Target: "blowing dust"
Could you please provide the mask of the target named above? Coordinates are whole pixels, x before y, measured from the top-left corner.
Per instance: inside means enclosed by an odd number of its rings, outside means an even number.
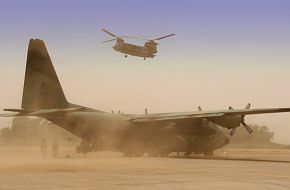
[[[129,160],[123,159],[119,153],[106,152],[98,153],[90,153],[84,158],[82,154],[76,154],[74,147],[66,147],[60,148],[59,154],[57,158],[53,158],[53,151],[49,149],[44,157],[41,152],[40,147],[22,147],[0,146],[0,173],[15,172],[64,172],[85,171],[96,170],[109,167],[120,166],[124,165],[124,167],[128,164]]]

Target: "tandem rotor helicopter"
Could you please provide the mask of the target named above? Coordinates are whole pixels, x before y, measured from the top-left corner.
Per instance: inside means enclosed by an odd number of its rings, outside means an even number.
[[[145,61],[146,59],[147,58],[153,58],[156,56],[157,50],[157,45],[160,45],[154,41],[157,41],[174,35],[176,34],[171,34],[163,36],[158,38],[152,39],[148,39],[138,36],[128,36],[124,35],[118,36],[112,33],[105,29],[102,29],[102,31],[115,38],[101,42],[103,43],[107,43],[112,41],[116,41],[115,45],[112,47],[114,50],[122,53],[125,54],[125,58],[127,58],[129,54],[130,55],[139,57],[143,57]],[[144,40],[146,41],[143,47],[138,45],[126,43],[123,38],[131,38],[135,39]]]

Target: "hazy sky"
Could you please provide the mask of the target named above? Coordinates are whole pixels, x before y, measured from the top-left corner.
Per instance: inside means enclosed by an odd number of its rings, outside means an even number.
[[[106,111],[115,110],[121,110],[126,113],[142,113],[146,106],[150,112],[164,112],[196,110],[198,105],[207,110],[220,109],[227,109],[230,104],[235,108],[243,108],[249,101],[253,108],[272,107],[290,107],[290,1],[286,0],[144,0],[111,0],[95,1],[51,0],[47,1],[31,0],[0,0],[0,78],[1,83],[0,108],[20,108],[21,101],[27,46],[30,38],[41,38],[45,41],[58,74],[68,100],[74,103],[87,106]],[[110,38],[99,30],[104,27],[117,34],[159,36],[176,32],[176,36],[160,41],[159,52],[155,58],[144,61],[142,58],[132,57],[127,58],[111,49],[112,44],[99,43]],[[275,132],[275,140],[279,142],[290,143],[290,114],[270,114],[246,117],[249,124],[269,125],[270,129]],[[0,124],[5,127],[11,121],[7,119],[0,119]],[[143,44],[142,41],[129,40],[133,43]]]

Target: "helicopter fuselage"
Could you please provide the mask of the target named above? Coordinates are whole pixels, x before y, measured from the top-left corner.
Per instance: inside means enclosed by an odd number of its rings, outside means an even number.
[[[106,33],[113,38],[102,42],[102,43],[113,42],[111,41],[116,41],[115,45],[112,47],[114,50],[119,52],[125,54],[125,58],[126,57],[129,55],[141,57],[143,57],[145,61],[146,58],[152,58],[156,56],[155,54],[157,53],[157,47],[158,43],[154,42],[174,35],[176,34],[171,34],[163,36],[158,38],[152,39],[146,39],[141,37],[127,36],[121,35],[123,36],[118,36],[112,33],[105,29],[102,29],[102,31]],[[124,40],[124,38],[132,38],[141,40],[145,40],[145,44],[142,46],[137,45],[133,44],[126,43]]]
[[[157,53],[157,50],[153,50],[153,51],[149,48],[145,46],[140,46],[123,42],[117,42],[112,48],[116,51],[120,52],[126,55],[130,55],[135,56],[146,58],[151,58],[155,57],[155,53]]]

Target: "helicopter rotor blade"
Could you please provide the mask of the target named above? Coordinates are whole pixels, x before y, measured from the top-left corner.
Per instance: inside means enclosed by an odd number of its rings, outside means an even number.
[[[106,43],[117,40],[115,39],[109,39],[111,40],[107,40],[100,43]]]
[[[151,40],[152,41],[159,40],[172,36],[176,34],[170,34],[162,37],[161,37]]]
[[[172,36],[176,34],[171,34],[157,38],[153,39],[149,39],[145,37],[151,37],[149,36],[132,36],[122,35],[123,38],[130,38],[142,40],[147,41],[152,41],[159,40]]]
[[[119,37],[105,29],[100,30],[102,31],[113,37],[114,37],[118,38]]]
[[[139,38],[143,39],[147,38],[146,40],[150,40],[148,38],[153,37],[151,36],[134,36],[124,35],[120,35],[120,37],[127,38]]]
[[[143,38],[147,36],[132,36],[122,35],[121,38],[129,38],[141,40],[148,41],[150,41],[150,39]]]

